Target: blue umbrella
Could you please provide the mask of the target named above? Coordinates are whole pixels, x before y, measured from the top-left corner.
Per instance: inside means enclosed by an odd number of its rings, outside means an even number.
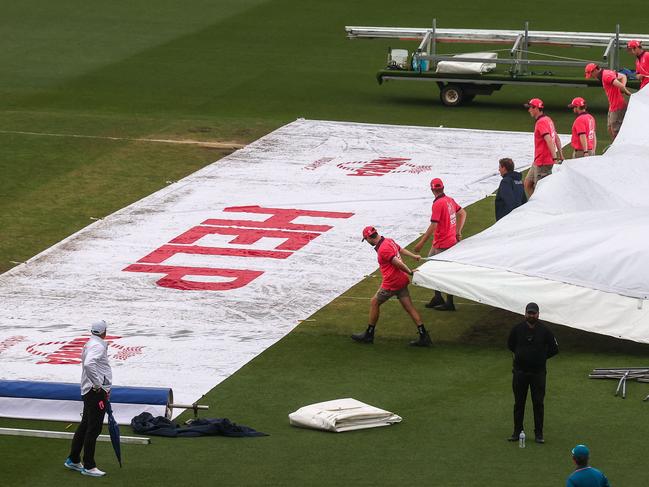
[[[120,435],[119,426],[114,418],[111,403],[107,399],[106,404],[106,410],[108,417],[108,428],[112,446],[114,450],[121,469],[122,466],[121,457],[121,452]]]

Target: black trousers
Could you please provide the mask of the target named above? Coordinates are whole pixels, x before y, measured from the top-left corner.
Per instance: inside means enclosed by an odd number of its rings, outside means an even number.
[[[83,396],[84,407],[81,421],[74,435],[69,456],[72,462],[79,463],[81,451],[83,450],[83,460],[84,468],[91,469],[96,467],[94,456],[97,437],[101,434],[105,412],[107,396],[105,390],[101,389],[98,391],[91,390]]]
[[[514,408],[513,412],[514,420],[514,434],[519,434],[523,429],[524,414],[527,397],[528,389],[530,390],[534,414],[534,431],[536,436],[542,436],[544,423],[544,402],[546,383],[546,371],[528,372],[514,369],[513,374],[512,387],[514,395]]]

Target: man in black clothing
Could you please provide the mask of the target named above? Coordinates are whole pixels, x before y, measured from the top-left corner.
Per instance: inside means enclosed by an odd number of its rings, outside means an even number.
[[[495,205],[496,221],[510,213],[514,209],[527,202],[527,198],[525,192],[521,174],[514,170],[514,161],[510,158],[504,158],[499,160],[499,171],[502,178],[498,189],[496,193]]]
[[[524,412],[528,389],[530,389],[534,413],[535,439],[536,443],[544,443],[543,429],[544,411],[544,401],[546,381],[546,360],[558,353],[558,344],[552,332],[538,320],[539,308],[536,303],[530,303],[526,305],[525,316],[525,321],[514,326],[508,338],[508,348],[514,354],[512,387],[514,395],[514,430],[512,436],[507,439],[511,441],[518,441],[520,433],[523,429]]]

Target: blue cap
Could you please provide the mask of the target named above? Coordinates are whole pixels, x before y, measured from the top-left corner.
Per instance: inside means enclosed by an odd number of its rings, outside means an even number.
[[[587,458],[589,457],[589,450],[587,446],[582,444],[579,444],[574,447],[571,451],[571,452],[574,457],[578,457]]]

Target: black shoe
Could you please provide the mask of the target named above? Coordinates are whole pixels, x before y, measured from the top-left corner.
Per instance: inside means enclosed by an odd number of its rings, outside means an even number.
[[[433,309],[437,310],[438,311],[456,311],[454,304],[452,304],[444,303],[444,304],[437,306],[436,305]]]
[[[544,444],[545,442],[544,437],[541,435],[537,435],[535,438],[535,442],[539,444]]]
[[[518,442],[520,434],[513,433],[510,437],[507,437],[507,441],[512,442]]]
[[[351,338],[355,341],[361,343],[373,344],[374,335],[369,333],[366,330],[365,332],[351,335]]]
[[[410,346],[423,347],[428,347],[432,345],[432,341],[427,331],[425,334],[421,335],[422,334],[419,335],[417,340],[414,340],[410,342]]]
[[[431,309],[436,307],[437,306],[445,304],[445,302],[443,298],[438,296],[434,296],[429,303],[426,304],[425,307]]]

